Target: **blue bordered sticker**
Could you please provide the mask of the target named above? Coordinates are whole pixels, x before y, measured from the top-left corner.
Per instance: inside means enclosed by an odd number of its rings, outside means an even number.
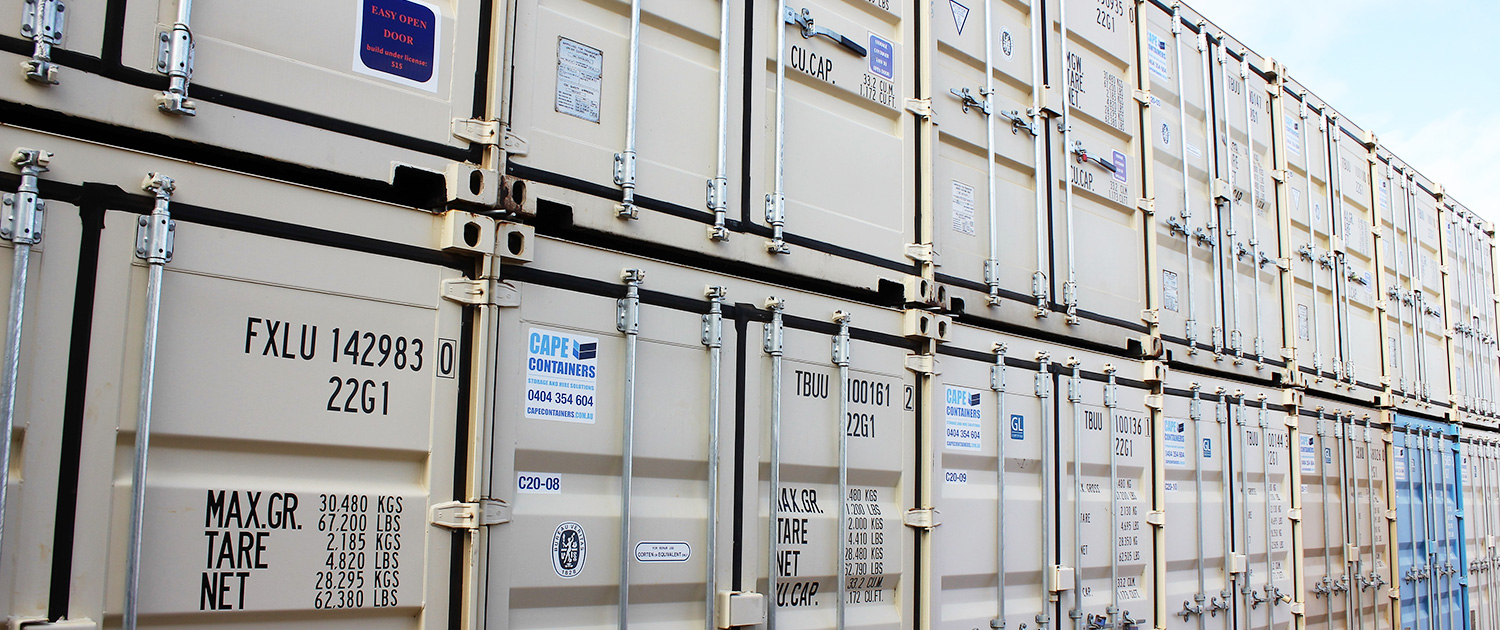
[[[442,13],[436,6],[419,0],[359,0],[354,67],[356,72],[431,92],[436,92],[440,61],[437,53],[441,35]]]
[[[892,43],[874,34],[869,35],[869,68],[871,73],[889,80],[894,80],[894,47]]]

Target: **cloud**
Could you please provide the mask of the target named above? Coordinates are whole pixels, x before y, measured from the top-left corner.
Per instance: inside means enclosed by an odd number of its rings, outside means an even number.
[[[1398,130],[1380,135],[1381,142],[1427,177],[1443,185],[1450,195],[1490,221],[1498,219],[1488,193],[1500,187],[1500,172],[1493,164],[1494,146],[1500,146],[1500,112],[1463,107],[1426,119],[1423,123],[1407,130]]]

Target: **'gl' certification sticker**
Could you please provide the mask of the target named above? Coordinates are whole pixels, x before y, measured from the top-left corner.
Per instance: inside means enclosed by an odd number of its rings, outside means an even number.
[[[564,522],[559,525],[555,531],[551,546],[554,570],[558,576],[567,579],[573,578],[580,574],[585,565],[586,555],[586,539],[583,527],[575,522]]]
[[[417,0],[361,0],[357,24],[357,45],[354,61],[354,70],[359,73],[377,77],[430,92],[437,92],[438,62],[437,47],[440,40],[441,12],[433,5]]]

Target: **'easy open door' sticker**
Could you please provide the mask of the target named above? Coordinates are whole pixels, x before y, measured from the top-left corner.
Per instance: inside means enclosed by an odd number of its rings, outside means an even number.
[[[354,57],[354,70],[359,73],[377,77],[430,92],[436,92],[439,73],[439,58],[437,54],[442,15],[436,6],[415,0],[358,0],[360,9],[356,34],[357,46]]]

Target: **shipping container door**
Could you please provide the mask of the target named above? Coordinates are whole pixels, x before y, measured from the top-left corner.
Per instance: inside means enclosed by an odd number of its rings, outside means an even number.
[[[454,556],[466,542],[464,534],[432,524],[446,513],[439,504],[465,500],[469,436],[469,319],[460,303],[442,299],[444,282],[463,280],[462,264],[436,250],[441,217],[73,143],[105,182],[102,225],[93,226],[99,242],[85,399],[89,414],[77,457],[77,508],[57,523],[73,540],[60,596],[69,619],[118,620],[126,600],[133,465],[147,456],[137,605],[142,626],[173,624],[262,626],[358,623],[365,627],[401,628],[445,624],[466,583]],[[147,169],[176,174],[174,245],[160,283],[160,321],[149,320],[149,272],[137,249],[151,198],[117,193],[116,185],[138,191]],[[141,391],[152,392],[148,445],[136,446]],[[154,374],[142,370],[143,335],[157,335]],[[362,226],[351,236],[329,228]]]
[[[1410,503],[1397,506],[1398,525],[1403,532],[1412,532],[1415,552],[1407,551],[1400,572],[1402,576],[1402,623],[1404,627],[1419,627],[1423,624],[1435,623],[1445,627],[1462,627],[1466,615],[1465,588],[1461,579],[1464,573],[1463,520],[1460,516],[1461,505],[1455,431],[1451,426],[1398,414],[1396,440],[1404,440],[1404,465],[1408,490],[1399,496]]]
[[[755,36],[765,55],[763,99],[757,104],[757,130],[763,134],[760,168],[754,176],[761,194],[752,194],[748,213],[752,222],[774,231],[783,214],[786,233],[797,235],[790,247],[817,241],[889,261],[904,261],[904,245],[916,241],[912,223],[913,177],[912,116],[903,109],[914,88],[907,43],[914,40],[913,25],[905,4],[883,0],[811,0],[757,7]],[[781,247],[773,232],[766,247]],[[785,77],[778,83],[778,66]]]
[[[1414,308],[1416,292],[1422,291],[1421,280],[1417,272],[1419,258],[1416,216],[1404,168],[1397,164],[1379,161],[1376,165],[1377,200],[1382,234],[1382,276],[1385,295],[1377,296],[1384,304],[1386,331],[1385,348],[1387,372],[1394,395],[1399,399],[1421,399],[1417,383],[1417,368],[1423,341],[1417,329],[1418,313]]]
[[[1058,423],[1060,439],[1059,475],[1061,479],[1058,523],[1063,565],[1073,567],[1073,582],[1062,605],[1066,614],[1078,614],[1098,622],[1152,625],[1155,614],[1154,593],[1156,563],[1146,516],[1151,509],[1153,446],[1150,417],[1145,407],[1144,392],[1136,383],[1118,384],[1121,378],[1095,371],[1085,374],[1077,361],[1061,367]]]
[[[1344,427],[1349,454],[1346,460],[1347,481],[1353,494],[1349,503],[1352,512],[1348,515],[1354,554],[1353,560],[1357,589],[1352,589],[1357,613],[1364,623],[1375,624],[1386,618],[1382,604],[1388,599],[1385,587],[1391,583],[1386,555],[1388,534],[1385,475],[1385,443],[1381,435],[1383,429],[1365,422],[1348,424]]]
[[[1230,452],[1220,436],[1220,424],[1224,418],[1221,389],[1216,383],[1199,381],[1191,375],[1175,373],[1164,400],[1163,462],[1165,466],[1166,519],[1164,536],[1168,543],[1164,549],[1167,570],[1165,599],[1166,611],[1185,622],[1200,623],[1209,630],[1228,630],[1235,622],[1229,614],[1222,614],[1231,586],[1225,568],[1226,546],[1230,541],[1226,474],[1231,470],[1226,464]]]
[[[937,411],[932,440],[938,455],[935,459],[936,505],[945,523],[934,532],[934,627],[957,630],[988,626],[993,621],[1031,624],[1038,615],[1053,615],[1043,581],[1043,568],[1051,563],[1048,548],[1054,534],[1044,529],[1056,515],[1045,513],[1056,505],[1043,489],[1050,471],[1044,466],[1043,431],[1051,431],[1050,374],[1039,383],[1034,363],[979,354],[950,344],[944,361],[940,399],[929,402]],[[969,330],[959,335],[980,340],[992,335]]]
[[[515,3],[514,64],[506,118],[513,133],[527,141],[527,151],[510,156],[510,169],[521,177],[555,183],[560,175],[594,185],[601,192],[619,198],[615,156],[624,154],[630,122],[631,3],[570,0],[530,0]],[[686,3],[649,1],[641,2],[635,98],[635,187],[643,207],[661,210],[652,200],[707,213],[705,185],[715,178],[720,145],[733,139],[732,158],[739,160],[741,137],[738,120],[731,135],[719,136],[721,4],[717,2]],[[735,49],[741,48],[745,29],[742,3],[731,3]],[[740,110],[741,67],[737,59],[731,70],[734,109]],[[741,181],[735,176],[730,204],[739,214]],[[773,16],[759,13],[768,28]],[[692,237],[707,239],[700,230]]]
[[[1403,430],[1393,431],[1397,498],[1398,543],[1396,550],[1401,576],[1400,588],[1401,626],[1404,630],[1412,630],[1427,627],[1432,615],[1429,562],[1427,545],[1428,531],[1427,489],[1423,476],[1424,453],[1421,444],[1422,436]]]
[[[1304,596],[1306,625],[1310,628],[1329,629],[1346,627],[1348,612],[1347,532],[1345,528],[1345,502],[1340,479],[1344,471],[1340,438],[1343,432],[1337,415],[1326,414],[1316,404],[1307,404],[1311,409],[1302,413],[1300,423],[1299,463],[1302,476],[1302,511]]]
[[[1236,563],[1244,563],[1234,580],[1236,595],[1236,624],[1243,628],[1273,627],[1290,619],[1291,586],[1290,577],[1290,532],[1285,484],[1290,472],[1290,451],[1285,427],[1279,423],[1284,414],[1267,407],[1261,392],[1252,393],[1257,397],[1247,402],[1243,390],[1230,400],[1230,464],[1232,468],[1230,498],[1233,508],[1233,529]]]
[[[1372,200],[1369,155],[1357,139],[1363,132],[1340,118],[1329,133],[1333,140],[1334,194],[1333,207],[1338,214],[1335,235],[1343,246],[1339,253],[1339,302],[1342,341],[1341,360],[1345,382],[1366,384],[1370,389],[1376,389],[1382,367],[1381,344],[1375,308],[1374,248],[1371,216]]]
[[[1472,540],[1469,554],[1471,607],[1475,627],[1488,630],[1500,626],[1500,594],[1497,590],[1497,572],[1500,568],[1497,564],[1495,544],[1496,532],[1500,522],[1496,499],[1498,477],[1495,455],[1495,434],[1488,431],[1469,431],[1469,454],[1471,462],[1472,503],[1466,503],[1466,525],[1478,532],[1468,537]]]
[[[892,312],[854,310],[855,340],[841,339],[838,325],[829,325],[831,311],[819,312],[797,305],[808,298],[787,299],[784,319],[749,328],[770,329],[777,356],[763,353],[747,363],[746,417],[755,423],[762,480],[755,504],[776,520],[774,532],[763,524],[744,545],[746,566],[775,561],[775,586],[761,585],[777,628],[829,628],[840,623],[849,628],[903,628],[913,626],[914,530],[902,525],[907,509],[913,505],[915,453],[926,442],[915,435],[916,380],[902,369],[906,348],[877,342],[868,331],[899,322]],[[848,472],[840,479],[840,441],[844,442]],[[840,361],[847,365],[847,378],[841,379]],[[775,384],[779,372],[779,412]],[[847,342],[847,353],[834,350]],[[841,415],[841,398],[849,403]]]
[[[1052,132],[1051,173],[1054,200],[1052,221],[1060,238],[1054,238],[1053,301],[1075,305],[1079,315],[1139,328],[1142,309],[1146,308],[1143,224],[1137,205],[1142,171],[1137,143],[1140,116],[1132,99],[1136,73],[1135,11],[1127,3],[1062,0],[1065,5],[1056,16],[1049,16],[1049,52],[1051,84],[1060,88],[1048,94],[1048,107],[1063,116],[1050,126],[1067,131]]]
[[[720,418],[720,453],[726,463],[734,451],[732,424],[727,420],[737,345],[733,325],[722,326],[719,381],[713,381],[714,349],[704,344],[704,319],[699,312],[667,307],[661,300],[632,304],[620,279],[625,268],[640,271],[646,288],[657,271],[634,259],[547,240],[536,265],[573,259],[606,281],[566,278],[556,267],[534,277],[515,272],[521,306],[503,312],[498,344],[497,427],[492,487],[513,505],[513,520],[491,537],[488,628],[604,627],[663,624],[702,626],[708,610],[710,561],[717,581],[728,576],[731,522],[728,495],[710,486],[711,474],[727,482],[733,469],[727,464],[710,470],[711,418]],[[628,597],[628,610],[621,614],[621,596]],[[628,580],[628,595],[619,588],[622,578]],[[622,529],[622,514],[628,513],[628,529]],[[702,301],[702,294],[679,298]]]
[[[1287,237],[1296,254],[1292,258],[1292,274],[1296,285],[1293,292],[1294,339],[1300,371],[1316,380],[1333,374],[1333,365],[1337,358],[1338,325],[1336,319],[1332,246],[1333,213],[1330,209],[1328,154],[1326,139],[1328,128],[1319,112],[1320,103],[1311,102],[1309,96],[1297,86],[1298,91],[1295,107],[1283,122],[1288,158],[1292,233]]]
[[[1270,91],[1280,88],[1268,84],[1254,66],[1255,58],[1236,60],[1235,56],[1246,54],[1244,49],[1225,54],[1224,63],[1214,69],[1224,74],[1216,84],[1220,132],[1218,145],[1224,170],[1219,174],[1230,186],[1220,217],[1225,238],[1225,302],[1228,315],[1229,349],[1246,358],[1279,360],[1281,339],[1280,274],[1274,263],[1281,256],[1278,234],[1280,224],[1275,187],[1269,175],[1275,167],[1271,129]]]
[[[50,550],[56,543],[54,530],[62,440],[77,434],[64,428],[66,418],[82,419],[83,406],[69,399],[68,351],[75,337],[72,326],[80,300],[75,299],[80,251],[85,222],[97,220],[97,211],[83,211],[76,202],[43,198],[45,219],[40,241],[19,261],[16,256],[17,246],[7,237],[0,249],[0,280],[20,299],[19,322],[22,326],[13,414],[13,426],[5,492],[4,539],[0,551],[0,608],[15,618],[42,618],[48,613],[51,560]],[[20,169],[11,164],[0,178],[7,205],[19,202]],[[11,136],[1,150],[11,153],[18,141],[40,149],[50,146],[46,140],[35,136],[20,140]],[[51,167],[65,173],[72,171],[54,158]],[[24,266],[24,285],[16,282],[16,270]],[[9,349],[8,337],[0,346]]]
[[[1213,349],[1212,334],[1219,305],[1215,271],[1215,250],[1210,235],[1215,224],[1212,186],[1214,179],[1211,146],[1205,139],[1209,136],[1209,95],[1206,89],[1207,54],[1205,36],[1173,22],[1187,16],[1164,12],[1142,4],[1143,15],[1148,19],[1147,50],[1153,113],[1149,141],[1153,143],[1158,255],[1161,277],[1154,280],[1162,286],[1161,329],[1163,337],[1194,349]]]
[[[1462,542],[1466,559],[1463,569],[1468,605],[1465,619],[1470,628],[1483,628],[1479,612],[1486,610],[1489,604],[1487,589],[1488,576],[1483,572],[1484,560],[1488,554],[1484,539],[1488,531],[1483,501],[1485,482],[1482,456],[1480,451],[1483,447],[1472,430],[1465,428],[1460,431],[1459,451],[1461,491],[1465,508],[1465,524]]]
[[[1453,384],[1448,371],[1455,369],[1457,358],[1449,354],[1449,343],[1445,313],[1453,313],[1457,303],[1450,301],[1456,298],[1447,295],[1447,274],[1444,270],[1442,236],[1444,232],[1443,215],[1439,212],[1437,200],[1423,183],[1413,174],[1407,181],[1408,193],[1411,197],[1416,236],[1416,258],[1415,273],[1420,291],[1409,308],[1422,343],[1415,369],[1417,374],[1415,386],[1426,400],[1445,402],[1450,399]]]
[[[996,296],[1033,302],[1033,280],[1039,272],[1045,277],[1047,247],[1046,215],[1037,216],[1047,190],[1036,187],[1038,155],[1047,130],[1045,119],[1028,115],[1034,106],[1036,72],[1040,72],[1040,59],[1033,59],[1034,28],[1039,22],[1040,1],[1027,6],[965,1],[939,5],[932,25],[936,36],[933,88],[933,110],[942,127],[933,163],[935,224],[933,241],[944,262],[941,271],[981,291],[988,291],[987,281],[997,288]]]
[[[175,125],[142,119],[140,126],[253,151],[259,148],[258,125],[227,125],[237,114],[218,105],[256,110],[276,106],[279,117],[353,133],[412,150],[462,159],[469,143],[453,136],[453,120],[475,118],[476,63],[491,34],[481,31],[481,3],[468,0],[364,0],[313,5],[295,2],[197,3],[183,0],[125,2],[121,62],[131,70],[161,76],[178,60],[162,53],[172,39],[186,37],[191,43],[191,80],[204,95],[196,119]],[[172,123],[148,100],[131,110]],[[208,137],[196,127],[212,125],[218,137]]]

